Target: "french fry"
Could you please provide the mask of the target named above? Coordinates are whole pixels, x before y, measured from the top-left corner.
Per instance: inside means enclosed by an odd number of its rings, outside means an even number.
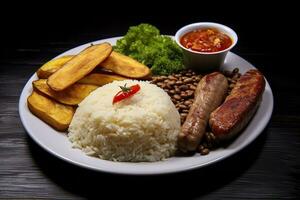
[[[128,78],[116,75],[109,74],[97,73],[92,73],[86,76],[82,79],[78,81],[78,83],[91,84],[99,86],[102,86],[108,83],[110,83],[116,80],[123,80],[128,79]]]
[[[72,55],[68,55],[55,59],[49,61],[39,68],[37,72],[36,72],[38,77],[41,79],[46,79],[55,72],[59,69],[74,56]]]
[[[66,131],[69,126],[73,117],[74,113],[74,108],[71,106],[64,105],[57,102],[42,95],[35,91],[33,91],[31,95],[28,97],[27,101],[29,110],[40,119],[48,124],[58,131]]]
[[[40,79],[38,80],[33,82],[33,88],[46,95],[52,98],[61,103],[68,105],[77,105],[87,96],[93,91],[98,88],[98,86],[89,84],[82,84],[76,83],[72,85],[66,89],[62,91],[55,91],[50,88],[47,84],[47,80],[45,79]]]
[[[99,64],[103,67],[110,70],[115,73],[120,75],[132,78],[142,78],[150,74],[150,70],[148,67],[141,63],[129,57],[119,53],[113,51],[108,58],[101,63]]]
[[[60,91],[65,89],[70,86],[74,83],[79,80],[92,71],[95,67],[109,56],[112,50],[112,46],[108,43],[103,43],[101,44],[93,45],[85,49],[66,63],[63,67],[58,70],[48,78],[47,84],[55,91]]]

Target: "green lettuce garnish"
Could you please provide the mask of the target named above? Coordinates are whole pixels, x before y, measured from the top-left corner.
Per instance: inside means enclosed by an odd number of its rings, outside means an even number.
[[[183,60],[182,50],[176,43],[173,39],[167,36],[160,35],[160,31],[156,27],[149,24],[142,24],[130,27],[127,33],[123,38],[118,40],[116,46],[114,46],[114,50],[120,53],[124,54],[133,58],[146,65],[151,68],[152,73],[156,75],[167,75],[184,69]]]

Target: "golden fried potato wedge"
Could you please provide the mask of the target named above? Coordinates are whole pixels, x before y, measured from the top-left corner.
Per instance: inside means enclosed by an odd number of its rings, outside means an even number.
[[[74,83],[79,80],[92,71],[95,67],[109,56],[112,50],[112,46],[108,43],[103,43],[101,44],[93,45],[85,49],[66,63],[63,67],[58,70],[48,78],[47,84],[54,90],[59,91],[63,90],[70,86]]]
[[[109,74],[97,73],[92,73],[86,76],[82,79],[78,81],[78,83],[91,84],[99,86],[102,86],[108,83],[110,83],[116,80],[119,80],[117,81],[128,79],[128,78],[116,75]]]
[[[115,73],[120,75],[132,78],[142,78],[150,74],[150,70],[148,67],[141,63],[129,57],[119,53],[113,51],[107,59],[101,63],[99,65],[103,67],[110,70]]]
[[[65,131],[68,129],[69,125],[70,124],[74,114],[74,108],[71,106],[64,105],[57,102],[44,96],[41,94],[35,91],[33,91],[31,95],[28,97],[27,102],[29,110],[40,119],[48,124],[58,131]]]
[[[93,91],[99,87],[95,85],[86,84],[82,84],[76,83],[72,85],[66,89],[62,91],[57,91],[53,90],[48,86],[47,81],[46,79],[40,79],[33,82],[33,88],[42,93],[52,98],[61,103],[69,105],[77,105],[87,96]]]
[[[43,66],[39,68],[37,72],[36,72],[38,77],[41,79],[45,79],[47,78],[59,69],[74,56],[72,55],[67,55],[56,59],[51,60],[44,64]]]

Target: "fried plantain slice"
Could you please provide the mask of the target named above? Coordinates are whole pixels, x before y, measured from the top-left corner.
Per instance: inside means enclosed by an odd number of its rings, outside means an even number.
[[[123,80],[128,79],[128,78],[117,75],[110,74],[98,73],[91,73],[82,79],[78,81],[78,83],[91,84],[99,86],[102,86],[108,83],[110,83],[116,80]]]
[[[40,119],[48,124],[58,131],[66,131],[70,124],[74,114],[75,109],[71,106],[64,105],[57,102],[35,91],[33,91],[31,95],[28,97],[27,102],[29,110]]]
[[[36,72],[38,77],[41,79],[46,79],[51,75],[57,71],[59,69],[74,56],[72,55],[67,55],[59,58],[55,59],[49,61],[39,68],[37,72]]]
[[[66,63],[65,63],[63,67],[58,70],[48,78],[47,84],[55,91],[60,91],[65,89],[85,76],[92,71],[95,67],[109,56],[112,50],[112,46],[108,43],[103,43],[101,44],[93,45],[85,49]]]
[[[103,67],[110,70],[115,73],[120,75],[132,78],[142,78],[148,76],[150,73],[150,69],[146,66],[143,64],[129,57],[119,53],[113,51],[107,59],[101,63],[99,64]]]
[[[51,89],[47,84],[47,80],[45,79],[40,79],[33,82],[33,88],[37,90],[44,94],[45,94],[50,97],[61,103],[69,105],[77,105],[87,96],[93,91],[98,88],[98,86],[89,84],[84,84],[76,83],[72,85],[66,89],[62,91],[56,91]]]

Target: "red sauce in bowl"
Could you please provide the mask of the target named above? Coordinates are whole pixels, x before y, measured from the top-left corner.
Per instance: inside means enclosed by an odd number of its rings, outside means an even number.
[[[229,36],[224,33],[221,32],[216,29],[211,28],[207,28],[205,29],[198,29],[187,33],[181,37],[180,42],[184,47],[198,52],[216,52],[224,50],[228,48],[233,44],[232,40]]]

